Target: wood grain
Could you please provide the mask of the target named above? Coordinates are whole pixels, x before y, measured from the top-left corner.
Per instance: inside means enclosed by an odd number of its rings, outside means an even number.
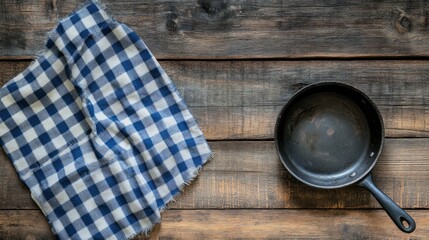
[[[164,213],[161,225],[151,234],[152,238],[162,239],[166,238],[179,239],[411,239],[423,239],[429,237],[429,211],[409,211],[417,223],[417,230],[411,234],[406,234],[397,229],[384,211],[327,210],[323,211],[317,210],[214,210],[174,211],[170,210]]]
[[[333,190],[322,190],[309,187],[299,182],[290,176],[279,161],[273,141],[251,141],[225,142],[210,142],[214,156],[213,160],[206,164],[199,176],[176,201],[168,206],[173,209],[270,208],[381,208],[375,199],[366,191],[354,186]],[[382,156],[374,170],[374,178],[377,185],[399,205],[406,208],[429,208],[429,147],[429,139],[388,139]],[[1,153],[0,164],[0,209],[38,209],[31,199],[28,191],[18,178],[9,160]]]
[[[212,139],[272,139],[276,117],[282,107],[295,91],[308,84],[320,81],[337,81],[351,84],[360,89],[370,96],[380,109],[384,118],[387,137],[429,137],[429,105],[429,66],[426,61],[270,61],[162,61],[161,64],[176,84],[179,91],[194,114],[207,138]],[[24,69],[30,61],[0,61],[0,85],[4,83]]]
[[[331,1],[308,1],[304,2],[297,0],[280,1],[272,0],[230,0],[216,1],[204,0],[142,1],[132,0],[124,2],[105,0],[108,12],[118,20],[132,26],[159,59],[196,59],[273,58],[357,57],[429,56],[428,13],[429,7],[425,1],[361,1],[350,3]],[[3,59],[20,58],[29,58],[44,46],[47,33],[54,27],[58,19],[66,16],[84,1],[83,0],[71,1],[32,1],[28,0],[20,1],[5,0],[0,2],[0,55]]]
[[[0,239],[9,240],[18,240],[31,239],[38,240],[55,239],[51,231],[48,223],[41,211],[37,210],[26,210],[22,211],[6,210],[0,210]]]
[[[142,235],[136,236],[135,240],[152,239],[277,239],[412,239],[426,239],[429,234],[429,210],[413,210],[409,211],[417,223],[417,230],[411,234],[406,234],[397,229],[385,212],[381,210],[248,210],[167,210],[162,215],[162,222],[155,227],[147,238]],[[4,211],[0,212],[0,239],[54,239],[43,215],[38,210]]]

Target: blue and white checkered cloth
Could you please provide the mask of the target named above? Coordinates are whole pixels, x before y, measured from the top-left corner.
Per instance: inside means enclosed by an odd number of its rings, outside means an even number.
[[[0,91],[0,142],[21,178],[30,189],[32,197],[44,213],[58,238],[63,239],[127,239],[151,229],[154,223],[160,222],[160,213],[168,202],[195,176],[200,168],[209,158],[210,149],[203,135],[172,82],[143,42],[132,29],[111,19],[97,3],[90,2],[65,19],[50,33],[44,50],[28,68],[5,84]]]

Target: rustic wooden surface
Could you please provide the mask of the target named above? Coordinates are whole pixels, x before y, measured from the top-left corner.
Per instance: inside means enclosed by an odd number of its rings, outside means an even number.
[[[426,1],[362,1],[351,3],[343,3],[336,1],[273,1],[251,0],[142,1],[132,0],[124,2],[105,0],[107,10],[118,20],[134,28],[161,62],[196,117],[214,152],[214,159],[206,165],[200,175],[163,214],[163,222],[155,227],[149,239],[232,239],[267,238],[274,239],[313,238],[352,239],[429,239],[429,121],[429,50],[429,7]],[[414,217],[417,223],[417,230],[410,235],[399,231],[369,193],[357,187],[350,187],[334,190],[319,190],[301,184],[287,173],[277,157],[273,140],[273,130],[277,113],[293,93],[305,85],[319,81],[337,81],[351,84],[368,94],[380,108],[385,122],[387,138],[382,156],[374,169],[374,179],[381,189]],[[58,18],[64,17],[83,1],[24,1],[0,0],[0,86],[27,67],[35,53],[42,48],[47,32],[53,28]],[[31,199],[29,192],[21,182],[4,152],[0,149],[0,239],[53,239],[48,223]]]
[[[112,15],[118,20],[132,26],[160,59],[194,59],[257,58],[372,57],[429,56],[428,15],[426,1],[359,1],[348,4],[335,1],[265,0],[200,0],[146,1],[130,0],[125,2],[112,0],[105,0],[104,2]],[[0,7],[0,36],[0,55],[4,58],[29,58],[44,42],[46,33],[53,28],[57,19],[66,16],[84,0],[72,1],[47,0],[43,1],[22,1],[2,0]]]
[[[398,233],[395,224],[381,224],[390,221],[389,217],[381,210],[295,210],[285,209],[263,210],[247,210],[228,209],[226,210],[168,210],[162,214],[162,224],[156,226],[152,231],[152,235],[148,237],[141,235],[136,237],[135,240],[152,239],[181,239],[185,240],[192,239],[381,239],[426,239],[429,234],[429,229],[423,226],[429,226],[429,210],[414,210],[408,211],[422,227],[418,227],[412,236],[402,233]],[[1,210],[0,215],[0,235],[5,239],[49,239],[53,238],[52,234],[45,230],[49,227],[41,213],[36,210],[21,211]]]

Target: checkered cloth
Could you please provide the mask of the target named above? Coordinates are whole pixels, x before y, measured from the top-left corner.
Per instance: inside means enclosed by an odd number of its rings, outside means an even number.
[[[160,222],[160,212],[171,199],[179,192],[183,185],[190,181],[209,157],[210,150],[194,119],[169,78],[143,42],[132,29],[111,19],[97,3],[90,2],[65,19],[50,33],[44,50],[28,68],[5,84],[0,91],[0,142],[21,178],[31,191],[32,197],[48,219],[55,234],[61,239],[126,239],[147,231],[156,223]]]

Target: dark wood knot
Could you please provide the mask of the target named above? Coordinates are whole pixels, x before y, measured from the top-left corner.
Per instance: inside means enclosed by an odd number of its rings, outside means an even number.
[[[225,14],[228,10],[228,2],[224,0],[198,0],[197,3],[205,14],[207,14],[208,17],[213,18],[217,18],[220,16],[225,15]]]
[[[406,16],[406,14],[404,10],[398,9],[399,13],[398,17],[395,20],[395,27],[399,33],[402,33],[411,31],[412,25],[410,18]]]
[[[399,22],[401,26],[402,27],[409,30],[411,25],[411,23],[409,19],[405,16],[403,17],[399,20]]]
[[[178,26],[178,20],[179,16],[178,12],[176,8],[172,7],[168,13],[166,15],[166,19],[165,26],[167,30],[173,31],[177,30]]]

